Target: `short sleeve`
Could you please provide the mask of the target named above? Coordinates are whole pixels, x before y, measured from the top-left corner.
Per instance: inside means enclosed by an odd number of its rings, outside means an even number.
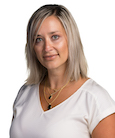
[[[23,92],[27,86],[25,84],[19,89],[21,90],[19,90],[13,105],[13,115],[15,118],[16,114],[16,105],[20,103],[19,102],[23,94]]]
[[[92,92],[88,92],[91,94],[92,98],[88,99],[90,100],[89,118],[88,121],[89,125],[89,129],[91,135],[94,129],[98,124],[99,122],[108,116],[114,113],[115,113],[115,102],[110,96],[106,90],[105,90],[101,87],[97,85],[98,86],[94,87]]]

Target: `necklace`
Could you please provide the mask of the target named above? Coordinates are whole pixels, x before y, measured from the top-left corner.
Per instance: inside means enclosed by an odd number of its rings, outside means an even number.
[[[48,106],[48,110],[52,108],[51,104],[56,100],[61,92],[66,86],[70,81],[70,80],[61,88],[60,88],[59,92],[57,91],[55,91],[59,93],[57,95],[52,102],[50,102],[47,100],[45,92],[46,83],[45,81],[44,90],[44,96],[46,101],[49,105]],[[47,98],[50,99],[52,98]],[[50,96],[49,95],[49,97],[50,97]]]
[[[48,92],[50,95],[48,99],[51,99],[53,95],[57,93],[57,91],[58,93],[61,88],[57,89],[52,89],[51,87],[49,88],[55,92],[51,93],[50,92],[48,88]]]
[[[48,99],[51,99],[53,95],[60,91],[61,88],[57,89],[52,89],[51,87],[49,88],[55,92],[51,93],[50,92],[48,88],[48,92],[50,95]]]
[[[57,89],[52,89],[51,87],[49,88],[55,92],[59,91],[61,88]]]
[[[50,93],[49,89],[48,92],[50,95],[48,99],[51,99],[53,95],[57,93],[57,91],[58,93],[60,89],[56,91],[55,91],[52,93]]]

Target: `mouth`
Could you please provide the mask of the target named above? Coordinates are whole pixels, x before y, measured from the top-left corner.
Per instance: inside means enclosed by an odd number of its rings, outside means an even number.
[[[55,54],[51,55],[46,55],[42,57],[46,60],[52,60],[56,58],[56,57],[60,55],[58,54]]]

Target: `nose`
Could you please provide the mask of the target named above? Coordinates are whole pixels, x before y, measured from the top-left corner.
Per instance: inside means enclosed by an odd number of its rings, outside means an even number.
[[[50,39],[46,39],[45,42],[44,46],[44,50],[45,52],[49,52],[52,51],[53,47],[52,43],[51,43]]]

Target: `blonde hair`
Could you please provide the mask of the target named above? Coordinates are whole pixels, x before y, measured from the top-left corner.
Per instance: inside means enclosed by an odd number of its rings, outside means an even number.
[[[87,76],[87,63],[84,55],[83,48],[80,37],[78,29],[75,21],[68,9],[61,5],[45,5],[41,7],[36,11],[34,13],[30,19],[27,28],[27,42],[25,50],[27,63],[27,67],[29,71],[29,75],[26,81],[27,81],[26,84],[36,84],[43,80],[43,79],[47,73],[47,69],[43,66],[41,64],[38,60],[35,54],[34,47],[34,41],[36,34],[42,23],[46,18],[52,15],[56,16],[59,19],[63,26],[67,35],[68,41],[68,48],[69,54],[67,64],[67,72],[68,78],[70,78],[77,81],[81,75],[82,78],[86,78]]]

